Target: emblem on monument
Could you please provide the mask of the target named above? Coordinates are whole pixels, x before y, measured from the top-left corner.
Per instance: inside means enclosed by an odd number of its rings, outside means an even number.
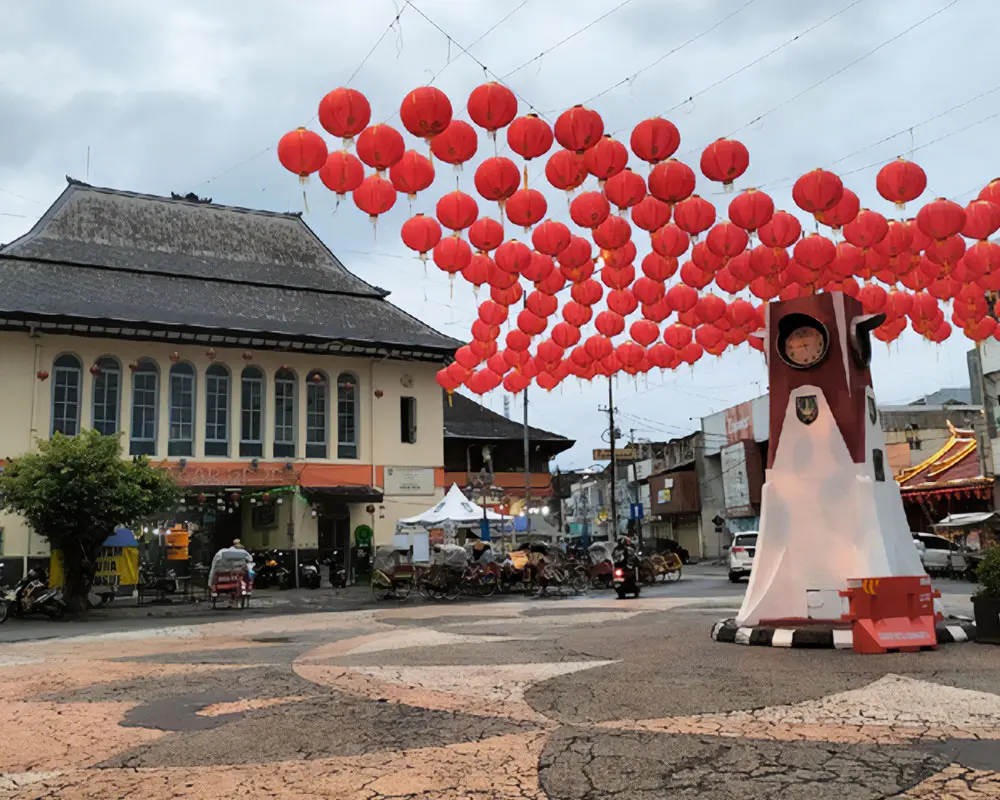
[[[815,395],[810,395],[806,396],[801,396],[796,398],[796,415],[801,422],[806,425],[812,424],[818,418],[818,403]]]
[[[869,417],[872,424],[876,424],[877,420],[877,410],[876,403],[874,397],[870,396],[867,397],[868,413]]]

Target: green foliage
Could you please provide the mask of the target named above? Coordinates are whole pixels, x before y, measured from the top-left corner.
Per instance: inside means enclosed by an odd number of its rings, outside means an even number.
[[[0,477],[0,509],[22,515],[36,533],[48,540],[51,548],[63,550],[67,574],[67,586],[79,593],[87,589],[80,574],[93,562],[104,540],[120,525],[128,525],[156,513],[177,500],[178,489],[172,478],[163,471],[156,469],[144,458],[126,460],[121,457],[121,435],[104,436],[92,430],[85,430],[75,437],[67,437],[57,433],[49,441],[39,441],[38,450],[10,459]]]
[[[977,570],[977,577],[981,587],[978,593],[979,596],[990,597],[1000,599],[1000,546],[992,546],[985,551],[984,557]]]

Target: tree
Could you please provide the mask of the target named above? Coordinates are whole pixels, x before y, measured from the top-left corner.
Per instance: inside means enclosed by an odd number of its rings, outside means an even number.
[[[177,500],[179,488],[168,474],[153,467],[145,457],[126,460],[121,457],[121,435],[103,436],[94,430],[85,430],[73,438],[56,433],[50,441],[39,441],[38,450],[8,460],[4,471],[0,475],[0,509],[22,515],[36,533],[46,539],[52,549],[62,551],[67,603],[83,610],[93,579],[93,566],[103,543],[118,525],[128,525],[158,512]]]

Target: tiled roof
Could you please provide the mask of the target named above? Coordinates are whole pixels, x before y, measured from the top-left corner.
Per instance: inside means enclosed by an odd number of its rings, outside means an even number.
[[[902,491],[926,491],[977,485],[985,482],[979,461],[975,433],[970,430],[956,428],[948,422],[951,435],[948,441],[935,453],[918,465],[902,471],[896,478]]]
[[[508,439],[522,440],[523,434],[523,423],[510,420],[467,397],[456,392],[452,394],[450,401],[446,397],[444,404],[444,434],[446,439],[450,438],[491,440]],[[557,442],[565,445],[562,450],[570,449],[575,443],[572,439],[528,425],[530,442]]]
[[[448,355],[461,343],[438,332],[386,301],[387,291],[371,286],[348,271],[298,215],[267,212],[97,188],[73,181],[29,233],[0,249],[0,314],[15,318],[37,315],[73,320],[131,322],[239,332],[265,333],[360,344],[408,345]]]

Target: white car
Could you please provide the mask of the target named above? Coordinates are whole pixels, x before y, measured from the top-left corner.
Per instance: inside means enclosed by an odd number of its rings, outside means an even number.
[[[735,583],[750,575],[753,565],[758,535],[758,531],[748,531],[736,534],[729,550],[728,563],[730,581]]]
[[[912,536],[927,575],[949,575],[955,573],[965,573],[967,566],[966,558],[959,547],[947,538],[929,533],[922,533],[913,532]]]

